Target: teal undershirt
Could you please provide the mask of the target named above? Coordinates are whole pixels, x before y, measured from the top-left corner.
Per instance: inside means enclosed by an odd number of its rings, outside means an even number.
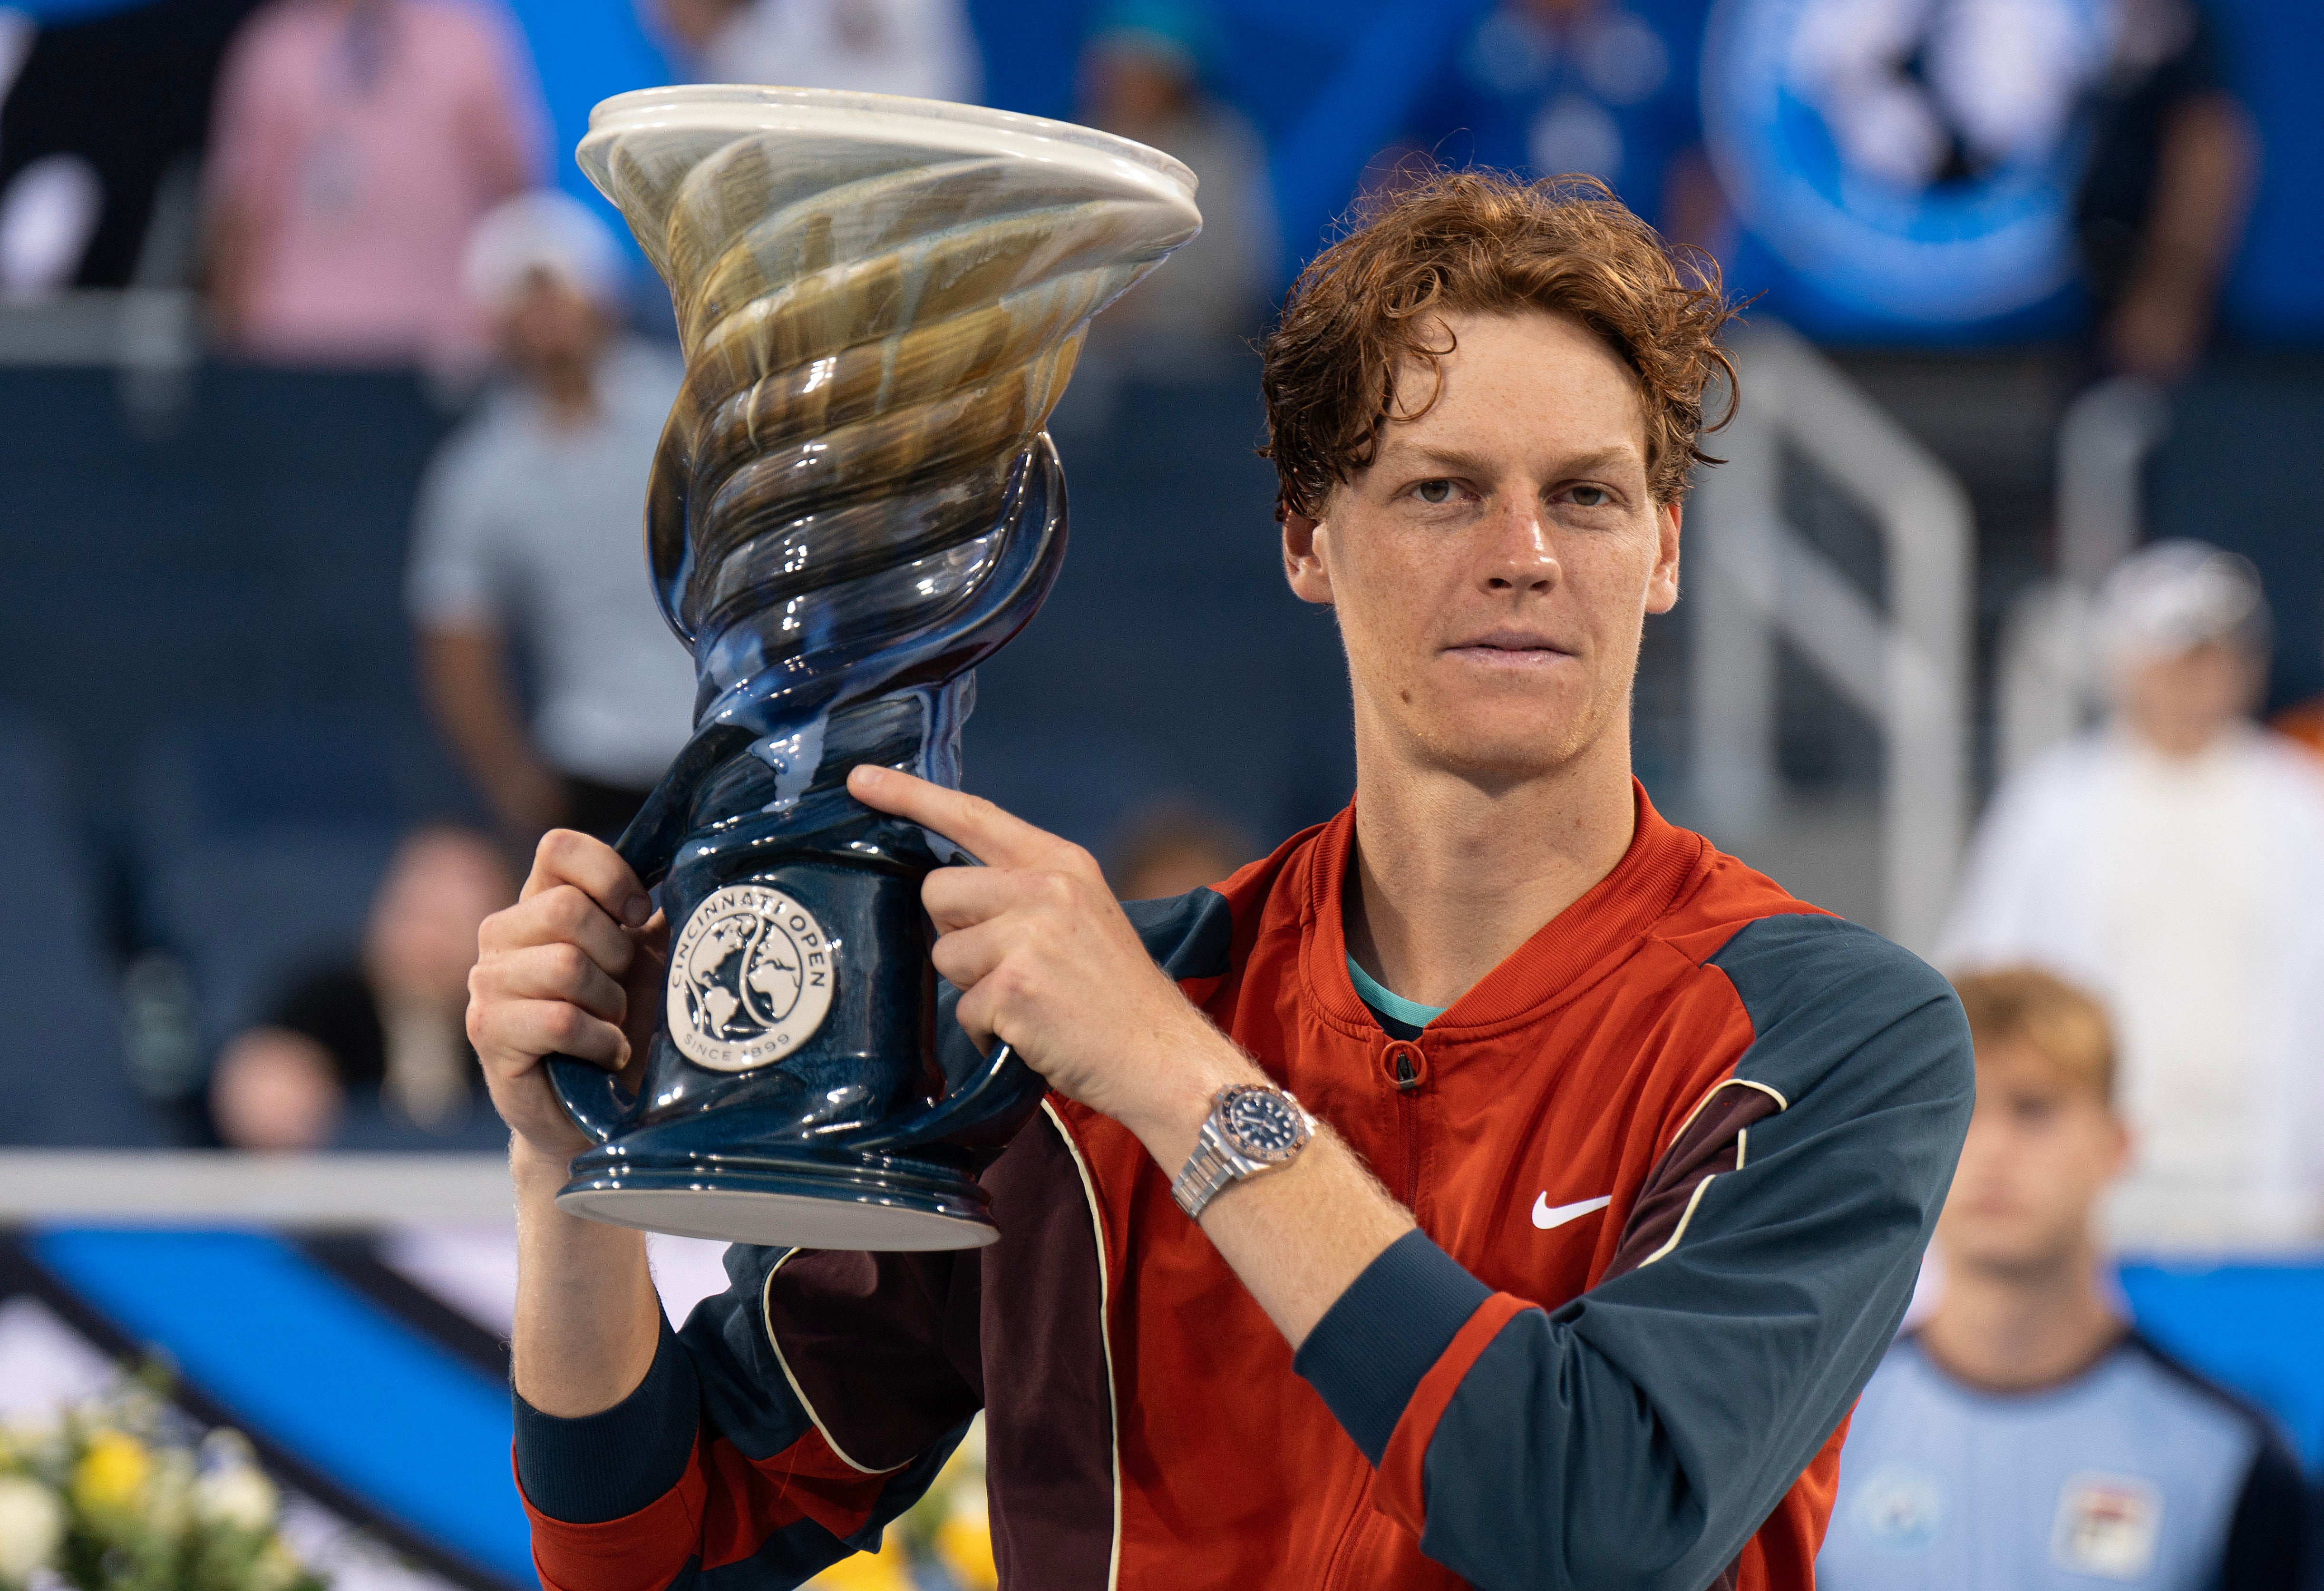
[[[1381,1015],[1415,1030],[1424,1029],[1448,1008],[1428,1006],[1396,994],[1370,976],[1351,954],[1347,959],[1348,971],[1355,990],[1367,1005]]]

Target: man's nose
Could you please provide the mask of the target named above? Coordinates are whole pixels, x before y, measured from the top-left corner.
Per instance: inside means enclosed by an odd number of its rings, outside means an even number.
[[[1488,588],[1498,591],[1532,590],[1545,593],[1554,587],[1562,574],[1547,522],[1539,501],[1531,495],[1512,495],[1503,499],[1487,522],[1484,575]]]

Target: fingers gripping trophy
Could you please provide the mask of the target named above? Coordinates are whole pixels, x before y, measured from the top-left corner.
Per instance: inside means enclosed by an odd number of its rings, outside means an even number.
[[[977,1246],[997,1236],[970,1158],[1011,1133],[1038,1101],[1040,1080],[1001,1044],[983,1058],[945,1031],[918,886],[932,867],[969,860],[941,837],[859,805],[844,788],[855,763],[891,764],[955,787],[975,665],[1022,629],[1054,583],[1067,541],[1064,475],[1043,425],[1065,387],[1089,319],[1198,231],[1193,174],[1157,151],[1071,125],[928,100],[776,88],[696,87],[627,93],[598,106],[578,156],[670,287],[687,372],[650,475],[645,516],[650,578],[662,611],[696,662],[696,731],[617,847],[660,901],[671,926],[665,1001],[636,1096],[595,1067],[561,1057],[549,1063],[560,1099],[597,1145],[576,1159],[560,1206],[614,1224],[739,1242],[896,1251]]]

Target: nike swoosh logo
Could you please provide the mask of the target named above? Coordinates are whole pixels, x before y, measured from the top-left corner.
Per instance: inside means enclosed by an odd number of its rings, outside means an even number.
[[[1531,1213],[1532,1223],[1538,1229],[1550,1230],[1609,1207],[1611,1201],[1609,1195],[1553,1207],[1548,1204],[1545,1192],[1538,1194]]]

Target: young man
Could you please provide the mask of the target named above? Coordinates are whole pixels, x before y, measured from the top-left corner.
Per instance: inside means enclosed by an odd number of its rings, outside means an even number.
[[[854,771],[857,797],[954,836],[990,865],[930,875],[937,969],[960,992],[946,1042],[1010,1041],[1056,1092],[984,1177],[1003,1235],[987,1250],[926,1256],[731,1250],[732,1291],[664,1336],[637,1235],[563,1216],[551,1199],[581,1142],[540,1079],[546,1051],[624,1063],[659,988],[650,902],[610,850],[552,834],[521,903],[487,926],[470,1020],[514,1138],[524,1272],[515,1342],[520,1473],[544,1579],[563,1591],[642,1591],[672,1584],[788,1585],[879,1534],[984,1408],[997,1556],[1011,1587],[1807,1586],[1836,1475],[1837,1429],[1899,1320],[1969,1116],[1970,1059],[1956,1001],[1932,972],[1873,935],[1813,910],[1656,815],[1629,772],[1628,703],[1644,617],[1675,602],[1682,499],[1726,311],[1605,191],[1452,173],[1406,194],[1310,264],[1268,347],[1265,379],[1292,589],[1337,610],[1355,696],[1357,801],[1218,886],[1123,913],[1089,856],[976,800],[878,768]]]
[[[2122,1110],[2140,1145],[2136,1163],[2107,1198],[2108,1235],[2141,1249],[2280,1246],[2324,1237],[2324,1167],[2310,1154],[2324,1116],[2324,772],[2296,744],[2253,722],[2267,675],[2269,613],[2255,571],[2240,557],[2201,543],[2172,540],[2144,548],[2113,570],[2099,592],[2096,626],[2115,702],[2110,722],[2034,761],[2003,785],[1981,826],[1937,959],[1950,971],[2034,963],[2068,974],[2107,1002],[2120,1041]]]
[[[2170,1590],[2297,1591],[2307,1507],[2299,1466],[2260,1415],[2162,1355],[2123,1322],[2100,1288],[2094,1206],[2126,1161],[2130,1137],[2113,1104],[2114,1055],[2106,1017],[2089,998],[2040,970],[2010,969],[1964,978],[1957,985],[1977,1045],[1977,1108],[1936,1241],[1946,1265],[1941,1300],[1924,1327],[1891,1350],[1853,1419],[1837,1510],[1817,1570],[1827,1591],[1977,1591],[2118,1583]]]

